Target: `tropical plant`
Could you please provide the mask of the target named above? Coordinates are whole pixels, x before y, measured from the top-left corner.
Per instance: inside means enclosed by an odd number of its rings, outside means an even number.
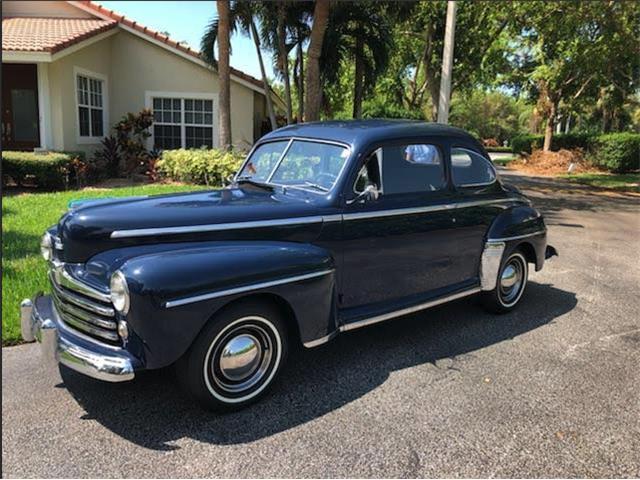
[[[331,12],[329,22],[331,26],[325,35],[322,52],[321,63],[323,84],[333,84],[337,81],[341,68],[345,62],[354,65],[352,90],[353,94],[353,118],[362,118],[362,105],[365,93],[374,85],[377,78],[387,68],[391,46],[392,27],[386,2],[373,3],[366,1],[337,3]]]
[[[118,149],[123,163],[122,168],[127,175],[131,175],[143,169],[148,158],[148,152],[146,148],[146,139],[150,136],[149,129],[153,122],[153,114],[150,109],[145,109],[137,113],[128,113],[121,118],[121,120],[114,125],[115,136],[117,140]]]
[[[271,90],[265,69],[261,46],[261,39],[256,24],[256,18],[260,18],[264,8],[264,4],[256,1],[236,1],[231,4],[229,12],[230,32],[234,32],[238,29],[244,34],[252,38],[255,46],[262,78],[263,86],[265,92],[270,92]],[[219,22],[218,17],[214,17],[207,28],[201,42],[201,54],[204,60],[215,67],[217,66],[214,51],[219,32]],[[266,106],[272,130],[277,128],[276,118],[272,98],[270,94],[265,93]]]
[[[306,88],[305,97],[305,121],[313,121],[319,119],[322,99],[322,88],[320,70],[320,59],[322,52],[325,33],[327,29],[331,7],[330,0],[316,0],[314,8],[313,23],[311,30],[309,46],[307,52]]]

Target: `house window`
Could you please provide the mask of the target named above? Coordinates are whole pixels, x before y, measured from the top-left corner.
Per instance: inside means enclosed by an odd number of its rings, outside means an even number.
[[[99,79],[93,78],[83,75],[77,75],[76,80],[78,108],[79,134],[80,137],[102,137],[104,134],[104,98],[103,94],[104,90],[104,81]]]
[[[179,98],[162,98],[154,97],[152,102],[154,119],[153,131],[154,143],[154,148],[161,149],[193,148],[214,147],[214,115],[213,100],[209,99]]]

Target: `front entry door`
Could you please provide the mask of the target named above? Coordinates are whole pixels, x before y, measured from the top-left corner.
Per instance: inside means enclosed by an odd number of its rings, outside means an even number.
[[[37,66],[33,64],[14,64],[2,63],[2,97],[3,101],[2,110],[2,148],[6,150],[31,150],[40,146],[37,77]]]
[[[353,192],[349,190],[345,193],[348,199],[372,184],[381,192],[375,200],[352,200],[345,206],[343,233],[343,278],[341,308],[345,309],[347,317],[360,308],[383,308],[411,301],[425,295],[432,294],[457,282],[452,276],[451,266],[456,247],[451,240],[455,227],[448,206],[452,199],[452,193],[448,187],[442,146],[437,139],[421,139],[381,147],[369,158],[356,179]]]

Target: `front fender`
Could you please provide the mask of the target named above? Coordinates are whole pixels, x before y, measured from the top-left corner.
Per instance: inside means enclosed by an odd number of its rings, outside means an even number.
[[[335,289],[334,262],[328,250],[309,244],[286,242],[210,242],[200,245],[177,246],[172,250],[138,255],[125,261],[120,267],[128,281],[131,298],[131,308],[127,318],[131,329],[142,341],[146,368],[158,368],[171,364],[184,354],[202,328],[215,312],[231,301],[250,294],[272,294],[285,301],[291,308],[297,321],[301,340],[306,342],[328,334],[335,329]]]

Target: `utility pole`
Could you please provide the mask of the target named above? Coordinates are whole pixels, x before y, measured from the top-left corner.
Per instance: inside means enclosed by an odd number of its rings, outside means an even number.
[[[439,101],[437,119],[438,123],[448,124],[451,89],[451,82],[453,61],[454,45],[455,27],[457,3],[455,0],[450,0],[447,5],[447,9],[443,55]]]

